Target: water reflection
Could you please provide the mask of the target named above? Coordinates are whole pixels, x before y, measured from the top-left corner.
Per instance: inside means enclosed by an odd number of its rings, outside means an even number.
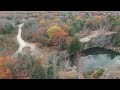
[[[116,52],[103,48],[95,47],[96,48],[91,48],[82,52],[86,53],[85,54],[85,56],[82,56],[81,59],[81,64],[80,68],[81,66],[81,71],[85,73],[86,72],[92,71],[98,69],[96,68],[101,68],[108,71],[109,70],[116,68],[120,66],[120,54]]]
[[[120,59],[119,61],[120,57],[119,55],[117,56],[113,59],[111,59],[110,55],[106,54],[99,54],[97,55],[90,55],[82,57],[81,58],[82,61],[81,64],[82,62],[81,66],[81,70],[84,72],[86,72],[94,70],[98,68],[102,68],[104,69],[111,68],[109,67],[115,68],[116,65],[117,67],[119,63],[120,66]]]
[[[111,59],[115,58],[115,56],[120,55],[120,53],[107,49],[100,47],[93,47],[95,48],[90,48],[86,50],[83,51],[82,54],[83,52],[86,56],[89,55],[95,55],[102,54],[106,54],[110,55]]]

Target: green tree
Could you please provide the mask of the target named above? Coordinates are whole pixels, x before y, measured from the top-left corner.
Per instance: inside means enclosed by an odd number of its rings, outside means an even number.
[[[72,41],[71,42],[70,46],[69,47],[70,60],[71,60],[73,64],[75,62],[73,61],[79,60],[79,52],[81,48],[81,45],[78,37],[76,36],[74,36]],[[77,58],[75,60],[75,57],[71,54],[77,54]]]
[[[118,19],[118,17],[112,16],[109,16],[107,17],[108,21],[109,25],[110,23],[110,30],[114,30],[115,28],[116,27],[120,25],[120,22],[116,19]]]
[[[113,44],[116,46],[120,46],[120,31],[119,31],[115,38],[113,40]]]
[[[68,33],[69,33],[70,36],[74,36],[74,34],[79,32],[79,31],[83,29],[84,25],[84,21],[80,20],[73,19],[73,22],[71,28]]]
[[[76,36],[74,36],[72,41],[71,42],[70,46],[69,47],[69,52],[70,54],[75,53],[79,51],[80,51],[81,47],[81,45],[78,37]]]
[[[0,30],[2,31],[0,33],[3,34],[9,34],[14,30],[16,29],[10,24],[8,23],[5,25],[0,27],[2,28]]]
[[[32,78],[35,79],[46,79],[46,74],[45,70],[47,70],[45,68],[39,65],[35,67],[34,68],[34,69],[32,73]]]

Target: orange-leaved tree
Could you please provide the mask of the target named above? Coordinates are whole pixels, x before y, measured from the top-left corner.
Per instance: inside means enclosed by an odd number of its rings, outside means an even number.
[[[0,79],[12,79],[13,75],[11,69],[11,68],[15,63],[15,59],[14,59],[10,57],[0,57]]]
[[[44,33],[48,30],[44,27],[40,28],[40,29],[35,31],[32,36],[32,41],[34,42],[38,42],[40,38],[41,35],[46,34]]]
[[[48,43],[50,43],[50,45],[53,45],[61,47],[59,48],[59,50],[64,43],[65,45],[65,43],[67,39],[65,39],[69,37],[68,34],[69,33],[67,33],[61,28],[57,26],[53,26],[49,28],[46,33],[48,36]]]

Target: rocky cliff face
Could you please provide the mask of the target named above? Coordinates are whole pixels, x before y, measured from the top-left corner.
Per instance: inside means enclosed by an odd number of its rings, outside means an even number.
[[[83,50],[94,47],[105,47],[105,46],[110,44],[114,36],[115,34],[116,36],[116,32],[111,32],[99,31],[95,31],[93,32],[92,33],[92,34],[86,37],[80,39],[81,45]]]

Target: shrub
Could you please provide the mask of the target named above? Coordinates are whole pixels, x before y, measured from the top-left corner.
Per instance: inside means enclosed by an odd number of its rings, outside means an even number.
[[[67,25],[71,26],[72,24],[72,20],[70,19],[69,18],[66,22]],[[78,20],[78,19],[77,18],[77,20]]]
[[[101,68],[98,68],[95,70],[90,71],[85,74],[86,78],[91,79],[96,79],[100,77],[104,72],[105,71]]]
[[[116,46],[120,46],[120,30],[116,36],[115,36],[113,40],[113,44]]]
[[[0,79],[12,79],[13,77],[12,69],[14,64],[15,64],[15,59],[14,59],[10,57],[0,57]]]
[[[39,31],[36,31],[32,36],[32,41],[34,42],[38,42],[39,38],[41,34]]]
[[[63,17],[65,18],[62,18],[62,20],[65,24],[67,22],[67,18]]]
[[[43,28],[38,29],[40,30],[36,30],[32,36],[32,41],[37,42],[39,42],[43,44],[44,45],[45,45],[47,41],[46,42],[46,37],[45,33],[47,30],[45,27]]]
[[[21,21],[19,20],[15,20],[15,24],[17,25],[21,23]]]
[[[63,17],[62,20],[65,24],[69,18],[70,19],[72,20],[76,18],[70,13],[69,14]]]
[[[45,67],[38,63],[35,64],[34,69],[32,74],[32,78],[37,79],[56,79],[57,77],[57,70],[56,72],[57,68],[58,55],[57,57],[55,52],[54,54],[52,54],[48,57],[47,64]]]
[[[24,39],[30,41],[35,41],[31,39],[35,38],[33,36],[35,33],[36,35],[37,30],[39,30],[40,26],[39,28],[39,23],[35,22],[31,22],[33,23],[29,26],[28,24],[27,28],[25,25],[25,27],[22,34],[24,35],[22,35]],[[35,36],[35,37],[36,37],[37,36]]]
[[[28,54],[25,55],[19,54],[18,53],[17,62],[14,67],[13,70],[15,79],[16,78],[21,79],[29,76],[30,77],[32,78],[32,73],[34,69],[35,61],[36,59],[28,53]]]
[[[11,16],[7,16],[6,19],[10,20],[14,19],[13,18],[12,14]]]
[[[113,16],[109,16],[107,17],[108,21],[108,22],[110,26],[110,30],[114,30],[115,28],[116,27],[120,25],[120,23],[118,19],[120,18],[118,17]]]
[[[72,63],[71,65],[73,65],[77,59],[78,61],[79,59],[80,55],[79,57],[79,52],[81,49],[81,45],[78,37],[76,36],[75,35],[72,39],[70,44],[68,48],[68,51],[70,55],[69,58]],[[76,57],[76,55],[77,55],[77,56]]]
[[[85,13],[85,19],[89,19],[90,17],[89,13]]]
[[[114,26],[119,25],[118,20],[117,22],[117,17],[111,16],[106,17],[108,18],[108,22],[112,25]]]
[[[77,20],[84,20],[81,16],[77,16],[76,19]]]
[[[69,36],[73,37],[75,34],[74,27],[72,25],[71,28],[68,32]]]
[[[39,37],[39,43],[40,43],[44,46],[48,45],[47,44],[47,41],[46,36],[47,35],[43,34]]]
[[[81,47],[81,45],[78,37],[76,36],[74,36],[72,40],[70,45],[69,46],[69,52],[70,54],[75,53],[79,51],[80,51]]]
[[[9,34],[14,30],[16,29],[12,26],[12,25],[8,23],[9,24],[7,24],[4,26],[2,26],[0,31],[2,32],[0,34]]]
[[[43,27],[45,27],[46,23],[45,19],[42,19],[40,22],[40,26]]]
[[[100,68],[97,68],[96,70],[96,74],[97,76],[101,76],[103,74],[104,70]]]
[[[57,26],[53,26],[49,28],[46,33],[47,33],[50,38],[51,36],[51,35],[54,31],[59,30],[61,30],[61,28]]]
[[[0,30],[0,35],[3,35],[3,29],[1,25]]]
[[[58,46],[60,43],[61,38],[63,38],[67,36],[67,34],[68,33],[64,32],[64,30],[57,26],[53,26],[49,28],[46,33],[48,36],[48,43],[55,42]]]
[[[74,33],[78,33],[81,29],[82,30],[84,25],[84,21],[80,20],[74,19],[70,30],[69,29],[69,34],[70,36],[74,36],[76,34]]]
[[[12,79],[12,73],[10,69],[2,68],[0,68],[0,79]]]
[[[53,65],[52,65],[48,67],[47,72],[47,78],[50,79],[54,79],[54,73],[55,75]]]
[[[91,79],[97,79],[98,78],[103,74],[104,70],[101,68],[97,68],[90,76]]]
[[[13,70],[14,72],[14,77],[18,78],[19,79],[27,78],[28,77],[34,79],[46,79],[47,75],[46,77],[47,73],[46,75],[46,68],[42,66],[42,64],[38,62],[39,61],[35,59],[35,57],[30,55],[30,53],[29,53],[25,55],[19,54],[18,55],[18,61]]]
[[[47,72],[47,78],[50,79],[56,79],[57,77],[57,69],[58,57],[56,52],[52,52],[54,53],[50,54],[47,61],[48,61]]]
[[[32,73],[32,78],[35,79],[46,79],[46,72],[45,68],[40,65],[36,65],[34,68],[33,72]]]
[[[105,26],[107,21],[106,16],[104,16],[94,15],[93,17],[86,19],[85,20],[86,27],[92,30],[97,30],[104,27]]]
[[[25,21],[24,28],[28,28],[34,24],[36,22],[34,20],[30,20],[26,22]]]

